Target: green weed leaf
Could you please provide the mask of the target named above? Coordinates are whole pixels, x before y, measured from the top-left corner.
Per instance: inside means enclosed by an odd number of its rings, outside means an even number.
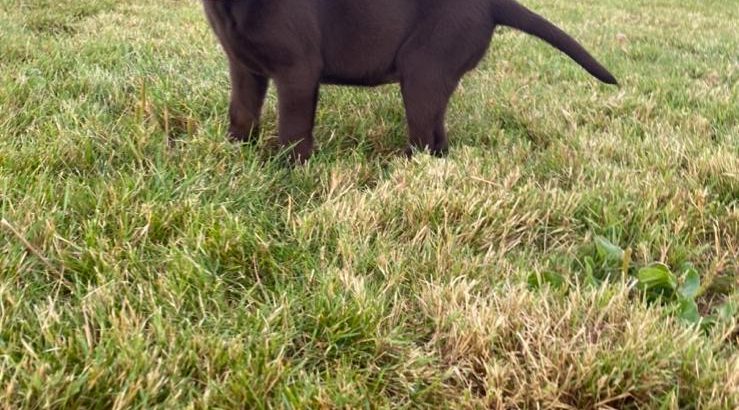
[[[693,300],[697,297],[700,290],[700,276],[695,269],[690,269],[692,270],[688,270],[683,283],[678,292],[682,298],[689,300]]]
[[[533,273],[529,275],[528,280],[529,287],[533,289],[538,289],[547,284],[556,289],[559,289],[565,286],[567,283],[565,279],[561,274],[555,272],[547,271],[537,273]]]
[[[656,263],[639,270],[638,275],[639,284],[647,290],[662,289],[666,289],[674,291],[677,287],[677,279],[668,266],[660,263]]]
[[[623,260],[624,252],[620,247],[614,244],[604,237],[600,236],[597,236],[594,238],[596,247],[598,253],[605,261],[610,262],[619,262]]]
[[[698,272],[697,270],[691,262],[686,261],[682,263],[681,263],[678,270],[678,274],[680,275],[684,275],[688,274],[691,272],[699,273]]]
[[[700,322],[701,318],[697,305],[694,300],[684,300],[680,302],[678,310],[678,315],[681,319],[693,324],[696,324]]]

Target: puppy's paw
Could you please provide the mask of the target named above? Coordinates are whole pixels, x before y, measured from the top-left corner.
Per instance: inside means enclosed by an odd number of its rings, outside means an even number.
[[[231,128],[228,132],[228,137],[232,142],[239,143],[252,143],[258,140],[259,132],[258,130],[250,132],[245,133]]]

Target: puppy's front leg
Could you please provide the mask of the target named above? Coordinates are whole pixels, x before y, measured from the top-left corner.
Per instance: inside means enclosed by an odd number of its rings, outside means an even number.
[[[287,76],[275,79],[278,95],[279,117],[279,141],[284,146],[292,146],[292,159],[296,162],[305,162],[310,156],[313,149],[313,138],[312,131],[314,126],[315,114],[318,99],[319,81],[319,76],[302,73],[292,76]]]

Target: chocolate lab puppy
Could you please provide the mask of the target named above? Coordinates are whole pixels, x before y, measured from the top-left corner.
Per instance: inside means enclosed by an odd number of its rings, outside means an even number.
[[[448,102],[463,75],[476,66],[485,54],[496,26],[508,26],[538,37],[565,53],[600,81],[617,85],[616,79],[571,37],[548,21],[512,0],[203,0],[206,14],[228,57],[232,87],[230,106],[230,135],[239,140],[248,140],[257,133],[260,113],[270,78],[277,87],[279,118],[279,142],[292,148],[292,159],[304,162],[314,150],[312,132],[320,84],[374,86],[400,82],[407,118],[410,144],[407,153],[419,148],[440,156],[449,149],[444,122]]]

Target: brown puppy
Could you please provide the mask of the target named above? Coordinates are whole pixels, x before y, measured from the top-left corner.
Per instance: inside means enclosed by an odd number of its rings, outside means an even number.
[[[400,82],[406,111],[410,138],[409,154],[414,149],[426,150],[441,156],[448,148],[444,119],[449,100],[463,75],[477,65],[488,47],[496,25],[508,26],[536,36],[567,54],[594,76],[605,83],[616,84],[616,79],[572,38],[543,18],[512,0],[203,0],[207,17],[228,56],[232,86],[230,106],[230,135],[239,140],[249,139],[257,132],[260,113],[270,78],[277,86],[279,113],[279,139],[281,144],[293,146],[293,160],[302,161],[309,157],[313,148],[312,132],[320,83],[366,86]]]

